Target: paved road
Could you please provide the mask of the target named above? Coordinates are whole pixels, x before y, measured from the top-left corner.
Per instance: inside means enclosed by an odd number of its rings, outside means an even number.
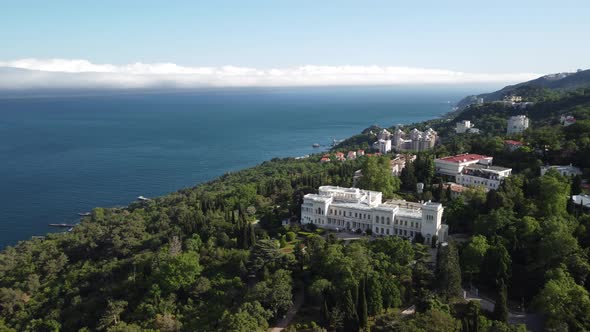
[[[283,318],[279,321],[273,327],[269,328],[268,332],[279,332],[288,326],[294,317],[301,306],[303,302],[304,298],[304,292],[301,288],[294,296],[293,304],[289,309]]]

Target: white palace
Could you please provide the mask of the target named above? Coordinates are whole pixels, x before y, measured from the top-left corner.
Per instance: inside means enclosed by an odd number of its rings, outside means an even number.
[[[422,203],[413,203],[400,200],[395,200],[382,203],[382,192],[371,191],[354,188],[344,188],[332,186],[320,186],[318,194],[308,194],[304,196],[304,201],[301,208],[301,224],[313,224],[323,228],[339,230],[365,231],[371,229],[374,235],[394,235],[412,239],[420,232],[429,244],[433,235],[437,235],[439,242],[446,241],[448,226],[442,224],[443,205],[439,203],[428,202]]]

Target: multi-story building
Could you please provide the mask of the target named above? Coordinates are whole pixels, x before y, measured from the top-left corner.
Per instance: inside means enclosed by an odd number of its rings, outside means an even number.
[[[323,228],[338,230],[364,231],[371,230],[373,234],[381,236],[399,236],[412,239],[418,234],[422,235],[429,242],[435,234],[440,242],[446,241],[448,230],[448,226],[442,224],[443,205],[439,203],[428,202],[422,203],[412,203],[398,200],[382,203],[382,192],[363,190],[356,188],[345,188],[330,186],[320,186],[318,194],[308,194],[304,196],[304,201],[301,207],[301,224],[313,224]]]
[[[390,140],[392,135],[391,134],[387,129],[383,129],[377,134],[377,138],[380,139],[386,140]]]
[[[477,164],[464,167],[459,175],[456,176],[456,182],[461,185],[468,187],[473,187],[482,186],[489,190],[497,190],[504,179],[510,176],[512,169],[502,167]]]
[[[460,134],[468,132],[478,132],[480,131],[476,128],[474,128],[474,124],[473,124],[468,120],[464,120],[460,122],[457,122],[456,125],[455,132],[458,134]]]
[[[487,165],[491,165],[493,157],[489,157],[481,155],[475,154],[462,154],[460,155],[452,156],[441,158],[435,159],[435,171],[437,174],[450,176],[455,177],[462,172],[464,167],[477,164]]]
[[[507,134],[509,135],[514,134],[521,133],[529,127],[529,119],[524,115],[516,115],[518,116],[513,116],[508,119],[507,128]]]
[[[385,154],[391,151],[392,149],[392,144],[391,146],[392,141],[388,139],[387,140],[383,139],[380,139],[377,141],[378,145],[378,150],[383,154]]]
[[[430,128],[423,132],[415,128],[411,130],[409,134],[407,134],[399,128],[394,131],[391,135],[391,146],[393,150],[400,151],[423,151],[431,149],[434,147],[437,139],[437,132]]]
[[[398,177],[400,176],[402,171],[405,167],[407,162],[412,162],[416,160],[416,155],[410,154],[397,154],[394,159],[392,159],[390,163],[391,167],[392,175]]]

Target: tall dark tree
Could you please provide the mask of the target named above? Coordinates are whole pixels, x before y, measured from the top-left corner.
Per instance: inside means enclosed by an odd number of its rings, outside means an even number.
[[[415,173],[415,167],[413,162],[408,161],[402,171],[400,176],[402,184],[402,188],[409,191],[416,191],[417,179]]]
[[[494,309],[493,315],[494,319],[499,321],[506,322],[508,318],[507,297],[507,289],[503,279],[501,279],[498,286],[498,293]]]
[[[322,302],[321,312],[322,322],[324,326],[329,326],[330,320],[330,314],[326,297],[324,295],[324,298]]]
[[[362,278],[359,284],[359,302],[358,309],[359,325],[361,329],[366,329],[368,326],[368,307],[367,302],[366,291],[365,278]]]
[[[463,322],[463,331],[468,332],[479,332],[479,326],[480,306],[478,302],[474,301],[470,301],[467,305],[467,310],[465,318]]]
[[[383,309],[382,286],[380,281],[377,275],[371,275],[367,281],[367,292],[366,297],[367,301],[368,313],[369,315],[374,316],[380,313]]]
[[[439,293],[445,298],[449,298],[461,295],[462,291],[461,282],[461,273],[457,249],[453,242],[451,242],[446,245],[439,248],[437,263],[437,277]]]
[[[343,306],[342,311],[344,315],[344,327],[345,331],[355,332],[358,331],[359,325],[359,318],[357,314],[356,307],[353,301],[352,294],[350,290],[346,292],[343,301]]]

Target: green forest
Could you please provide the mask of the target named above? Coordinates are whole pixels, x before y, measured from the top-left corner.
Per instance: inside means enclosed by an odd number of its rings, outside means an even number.
[[[284,331],[526,331],[525,324],[511,324],[511,317],[524,312],[542,323],[547,331],[590,331],[590,214],[571,203],[570,195],[583,193],[584,181],[590,178],[590,89],[566,93],[523,109],[495,103],[471,106],[453,117],[406,126],[436,129],[443,141],[431,151],[418,154],[416,161],[407,164],[399,178],[392,176],[388,168],[391,155],[364,157],[341,162],[320,163],[321,154],[302,159],[287,158],[270,160],[250,169],[229,173],[215,180],[148,201],[135,202],[124,208],[96,208],[70,232],[48,234],[45,238],[23,241],[0,252],[0,331],[265,331],[284,319],[295,304],[299,308]],[[315,193],[320,185],[352,186],[354,171],[363,169],[361,188],[383,191],[385,197],[436,201],[444,203],[444,222],[449,225],[451,241],[437,247],[418,236],[411,241],[395,237],[366,237],[357,241],[342,241],[329,232],[314,227],[302,228],[297,223],[304,194]],[[496,190],[471,189],[455,199],[443,185],[446,180],[434,174],[434,158],[467,152],[494,156],[494,164],[513,168],[513,174]],[[517,136],[505,137],[507,116],[525,113],[531,120],[530,128]],[[334,151],[362,148],[369,150],[375,131],[369,129],[337,146]],[[539,167],[546,164],[566,165],[571,163],[584,170],[584,175],[568,178],[552,170],[540,177]],[[464,289],[476,289],[496,304],[490,309],[463,298]],[[482,131],[481,135],[453,133],[454,122],[466,119],[473,121]],[[504,139],[522,140],[524,146],[512,152],[504,147]],[[564,128],[559,122],[560,115],[575,115],[577,122]],[[416,193],[417,182],[425,183],[424,193]]]

